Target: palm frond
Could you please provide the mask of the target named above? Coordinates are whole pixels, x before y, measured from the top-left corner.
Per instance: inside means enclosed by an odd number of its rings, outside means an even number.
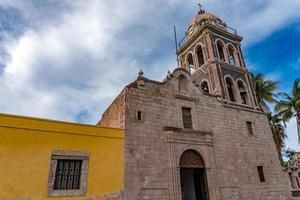
[[[271,110],[270,109],[268,105],[270,103],[275,103],[279,102],[277,100],[276,91],[279,87],[279,83],[278,81],[266,80],[264,75],[260,73],[256,74],[251,74],[257,100],[262,109],[267,112]]]
[[[274,108],[275,112],[276,112],[286,109],[292,109],[293,106],[291,102],[289,101],[281,100],[278,102],[277,103]]]
[[[297,78],[294,82],[293,87],[293,93],[294,97],[299,97],[300,99],[300,87],[299,82],[300,84],[300,77],[298,80]]]
[[[268,113],[268,117],[274,140],[278,153],[281,157],[281,154],[285,146],[284,140],[288,137],[287,136],[285,129],[285,125],[280,115],[276,114]]]
[[[283,110],[282,110],[278,112],[278,116],[279,115],[281,116],[283,121],[285,122],[289,122],[294,116],[295,118],[295,115],[293,111],[291,110],[293,109],[288,108]]]
[[[295,101],[295,110],[298,112],[296,113],[300,113],[300,97],[299,99]]]
[[[277,93],[278,96],[282,96],[280,97],[290,101],[291,99],[292,101],[292,97],[287,93],[283,92],[281,92]]]

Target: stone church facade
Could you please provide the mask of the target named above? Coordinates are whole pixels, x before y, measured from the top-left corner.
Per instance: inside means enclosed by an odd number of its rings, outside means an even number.
[[[166,78],[161,82],[148,79],[141,72],[136,81],[126,86],[102,116],[98,125],[125,129],[125,178],[124,191],[126,200],[238,200],[290,199],[290,184],[287,176],[282,170],[266,115],[260,108],[255,97],[250,75],[246,67],[241,49],[242,38],[229,28],[226,23],[210,13],[200,10],[195,18],[189,25],[185,40],[179,46],[178,52],[179,67],[167,74]]]

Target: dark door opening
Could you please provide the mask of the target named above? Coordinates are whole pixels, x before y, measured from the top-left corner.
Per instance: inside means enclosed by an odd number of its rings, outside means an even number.
[[[206,182],[205,169],[203,168],[181,168],[180,170],[181,186],[182,196],[182,200],[208,200],[207,195],[207,189]]]

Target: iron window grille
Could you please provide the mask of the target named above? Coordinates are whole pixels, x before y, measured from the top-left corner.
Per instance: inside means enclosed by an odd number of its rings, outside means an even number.
[[[57,160],[57,164],[55,176],[54,186],[53,190],[79,190],[80,188],[81,169],[82,167],[82,160]]]

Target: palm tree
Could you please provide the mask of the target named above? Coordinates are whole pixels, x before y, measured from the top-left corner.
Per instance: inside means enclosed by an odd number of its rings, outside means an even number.
[[[281,116],[284,122],[288,122],[290,120],[295,117],[297,122],[298,141],[300,144],[300,79],[296,79],[294,82],[292,90],[291,95],[287,93],[282,93],[278,94],[280,95],[284,98],[278,102],[275,107],[275,111]]]
[[[256,96],[258,103],[262,109],[266,112],[270,112],[270,109],[267,103],[275,103],[276,101],[275,97],[276,97],[275,93],[274,93],[279,87],[279,83],[278,81],[266,80],[265,75],[261,74],[262,73],[254,74],[251,73],[252,80]]]
[[[287,159],[287,161],[283,161],[282,163],[285,168],[293,168],[294,162],[294,156],[296,153],[296,151],[289,148],[287,150],[286,148],[283,152],[283,154]]]
[[[282,155],[285,146],[285,142],[284,141],[287,137],[287,135],[285,129],[285,124],[281,118],[276,114],[272,115],[272,113],[268,113],[268,117],[274,140],[278,153],[281,162],[283,162]]]
[[[277,115],[272,115],[269,108],[268,103],[275,103],[277,102],[275,98],[276,96],[275,92],[279,87],[279,83],[278,81],[266,80],[265,75],[261,74],[262,73],[254,74],[251,73],[252,80],[255,92],[256,97],[261,109],[268,113],[268,118],[272,132],[274,140],[278,153],[280,159],[282,162],[282,153],[285,146],[285,142],[284,141],[287,136],[285,130],[285,124],[283,120]]]

